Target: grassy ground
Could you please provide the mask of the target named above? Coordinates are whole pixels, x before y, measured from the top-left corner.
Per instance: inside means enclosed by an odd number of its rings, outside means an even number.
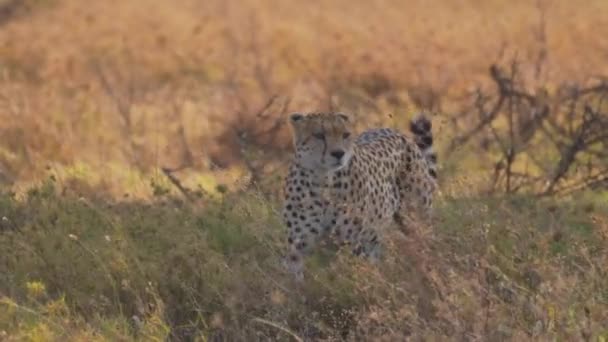
[[[174,197],[161,197],[151,202],[100,202],[58,194],[51,180],[20,198],[4,193],[0,198],[1,221],[0,249],[0,333],[6,341],[87,340],[164,340],[167,336],[204,341],[318,339],[362,339],[399,340],[407,336],[428,339],[519,340],[544,339],[605,341],[608,337],[608,275],[604,266],[608,261],[608,209],[594,193],[565,201],[524,198],[441,198],[433,227],[418,227],[408,236],[390,232],[386,260],[377,269],[351,256],[345,251],[316,253],[309,261],[309,273],[304,286],[295,285],[279,264],[285,235],[275,212],[276,204],[251,192],[237,197],[228,196],[194,207]]]

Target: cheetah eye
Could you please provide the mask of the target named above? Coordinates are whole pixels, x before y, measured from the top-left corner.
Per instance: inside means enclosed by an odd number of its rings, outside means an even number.
[[[317,133],[313,134],[314,137],[320,140],[324,140],[325,138],[325,137],[324,133]]]
[[[348,139],[351,135],[351,133],[349,132],[347,132],[343,134],[343,139]]]

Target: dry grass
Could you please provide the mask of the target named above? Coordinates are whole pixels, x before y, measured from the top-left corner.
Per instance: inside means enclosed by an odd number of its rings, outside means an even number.
[[[28,8],[4,23],[0,31],[1,61],[0,95],[1,117],[0,161],[3,183],[18,183],[39,178],[49,164],[58,168],[83,168],[93,170],[99,187],[120,196],[136,174],[149,174],[154,167],[193,164],[199,173],[215,165],[221,169],[241,166],[242,157],[233,126],[250,133],[255,144],[268,144],[283,151],[289,146],[286,130],[280,129],[277,137],[261,134],[285,111],[323,109],[333,106],[353,113],[367,121],[384,121],[387,113],[402,115],[422,107],[448,113],[458,107],[458,97],[473,86],[488,84],[487,71],[490,63],[516,57],[525,62],[526,77],[551,85],[564,81],[582,81],[608,73],[605,55],[608,50],[608,8],[603,1],[587,1],[583,7],[568,1],[448,1],[368,2],[334,1],[313,6],[305,2],[247,1],[228,3],[221,1],[108,1],[92,3],[75,0],[28,1]],[[259,116],[255,115],[274,94],[278,100]],[[535,69],[539,57],[545,64],[538,76]]]
[[[608,6],[605,1],[472,1],[335,1],[313,4],[304,1],[136,0],[127,1],[9,0],[0,3],[0,340],[72,340],[76,341],[187,340],[207,341],[326,340],[573,340],[604,341],[608,340],[608,250],[608,199],[605,192],[581,193],[564,198],[539,200],[528,196],[484,197],[480,194],[490,179],[485,157],[469,147],[442,154],[453,133],[445,119],[464,108],[462,96],[475,87],[492,87],[486,73],[491,63],[520,59],[525,84],[552,92],[563,82],[583,83],[608,74]],[[387,259],[377,269],[343,252],[319,252],[309,261],[311,273],[302,287],[294,284],[278,263],[284,247],[284,232],[276,214],[278,187],[291,144],[281,119],[287,111],[334,108],[353,113],[364,127],[381,123],[404,128],[411,112],[424,108],[436,114],[442,186],[433,227],[419,227],[409,236],[391,233]],[[164,167],[185,168],[174,173],[192,192],[188,202],[160,170]]]
[[[387,258],[377,269],[349,255],[348,251],[316,253],[309,263],[309,273],[303,286],[296,285],[280,265],[284,235],[273,204],[250,193],[245,196],[231,196],[194,208],[171,196],[144,203],[129,202],[109,204],[56,194],[56,183],[49,181],[20,200],[3,194],[0,207],[3,212],[0,265],[0,332],[10,340],[162,340],[167,337],[179,340],[287,340],[372,340],[435,339],[493,340],[582,339],[598,341],[607,338],[608,279],[604,266],[607,261],[608,207],[598,206],[593,194],[573,199],[578,203],[548,200],[539,202],[531,198],[445,198],[439,201],[433,228],[419,227],[407,237],[395,232],[389,234]]]

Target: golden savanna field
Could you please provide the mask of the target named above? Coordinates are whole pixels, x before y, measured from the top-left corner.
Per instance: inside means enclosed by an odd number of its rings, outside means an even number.
[[[279,1],[165,0],[0,0],[0,341],[447,341],[608,341],[608,1],[527,0]],[[307,279],[297,285],[280,264],[287,240],[280,216],[282,183],[293,148],[286,118],[289,113],[319,110],[348,112],[357,122],[358,130],[385,125],[407,131],[409,119],[422,110],[432,117],[439,168],[440,187],[432,223],[419,225],[407,236],[396,231],[388,233],[386,259],[376,267],[351,256],[347,250],[318,251],[307,262]]]

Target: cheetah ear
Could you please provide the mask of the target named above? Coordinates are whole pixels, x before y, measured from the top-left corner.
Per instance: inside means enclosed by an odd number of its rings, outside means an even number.
[[[350,121],[350,117],[347,114],[343,113],[338,113],[336,114],[344,120],[344,121],[348,122]]]
[[[301,113],[293,113],[289,115],[289,122],[292,130],[294,145],[297,145],[300,138],[302,134],[301,132],[303,129],[305,115]]]
[[[293,113],[289,115],[290,122],[293,123],[291,124],[301,121],[304,117],[305,116],[301,113]]]

